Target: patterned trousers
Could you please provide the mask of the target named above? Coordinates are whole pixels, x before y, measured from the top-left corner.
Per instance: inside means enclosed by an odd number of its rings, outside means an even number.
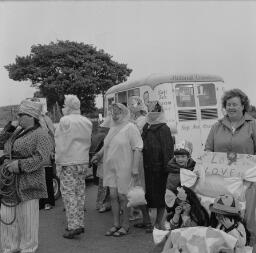
[[[3,221],[7,222],[11,222],[15,216],[15,208],[16,210],[16,218],[13,224],[9,225],[5,225],[1,222],[1,242],[3,253],[9,253],[18,251],[22,253],[34,253],[38,247],[38,241],[39,219],[39,200],[37,199],[21,202],[18,206],[14,207],[7,207],[1,203],[1,217]]]
[[[66,211],[66,217],[67,221],[68,229],[75,229],[79,228],[84,227],[84,216],[85,194],[85,179],[86,175],[87,165],[71,165],[69,166],[62,166],[60,174],[60,188],[64,204]]]

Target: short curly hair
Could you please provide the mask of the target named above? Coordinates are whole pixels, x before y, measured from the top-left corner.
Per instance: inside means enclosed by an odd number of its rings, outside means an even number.
[[[227,100],[228,100],[235,97],[239,97],[241,101],[241,103],[244,107],[243,113],[248,112],[250,107],[250,104],[248,96],[242,91],[239,89],[232,89],[225,92],[222,98],[222,107],[225,108],[226,108],[226,106]]]

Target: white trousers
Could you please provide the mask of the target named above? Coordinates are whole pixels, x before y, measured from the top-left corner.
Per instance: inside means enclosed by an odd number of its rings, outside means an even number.
[[[15,209],[16,207],[16,218],[13,224],[9,225],[1,224],[1,242],[3,253],[10,253],[18,251],[22,253],[33,253],[37,250],[38,246],[38,241],[39,219],[39,200],[37,199],[26,201],[21,203],[15,207],[6,207],[5,205],[1,204],[1,210],[0,212],[2,221],[8,222],[12,221],[12,220],[15,215]]]

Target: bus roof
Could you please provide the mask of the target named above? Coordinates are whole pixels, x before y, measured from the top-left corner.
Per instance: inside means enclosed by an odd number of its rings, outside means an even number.
[[[220,76],[204,74],[172,74],[174,75],[166,74],[154,74],[147,76],[148,77],[132,81],[127,81],[123,83],[114,86],[109,89],[106,93],[106,95],[112,93],[118,92],[131,89],[145,85],[150,87],[153,89],[158,85],[162,83],[166,83],[187,82],[224,82],[224,81]]]

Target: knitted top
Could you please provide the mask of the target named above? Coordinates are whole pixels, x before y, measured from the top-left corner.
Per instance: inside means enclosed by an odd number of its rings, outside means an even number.
[[[18,134],[15,138],[12,148],[12,152],[13,160],[18,159],[19,163],[20,173],[17,174],[18,182],[18,195],[21,201],[25,201],[33,199],[47,198],[47,194],[45,178],[45,173],[44,166],[48,163],[50,155],[52,148],[52,143],[48,134],[45,130],[40,127],[35,128],[27,132]],[[6,142],[4,146],[4,153],[8,155],[10,152],[10,142],[12,138],[11,136]]]

